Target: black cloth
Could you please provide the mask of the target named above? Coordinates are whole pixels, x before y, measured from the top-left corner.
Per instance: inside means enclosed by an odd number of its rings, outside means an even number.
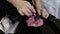
[[[52,18],[52,17],[50,17],[51,15],[49,17],[48,19],[44,21],[45,23],[43,26],[35,28],[35,27],[28,27],[26,24],[26,23],[23,22],[19,24],[17,28],[15,34],[60,34],[60,27],[59,28],[60,24],[58,24],[60,22],[58,19],[59,22],[57,22],[57,20],[54,17]],[[54,18],[55,20],[51,21]],[[56,21],[54,22],[54,21]],[[56,22],[57,22],[57,23]],[[58,25],[57,24],[58,24]]]
[[[6,34],[1,30],[0,30],[0,34]]]
[[[25,16],[23,17],[20,15],[19,14],[16,9],[13,5],[4,0],[0,1],[0,16],[2,16],[1,19],[4,15],[5,17],[5,13],[6,14],[10,16],[9,18],[11,19],[13,18],[10,18],[11,16],[15,19],[14,17],[18,17],[19,19],[23,18],[22,19],[19,24],[17,28],[16,29],[15,34],[60,34],[60,29],[59,31],[60,28],[57,27],[60,27],[55,25],[58,23],[54,24],[55,22],[54,23],[48,19],[43,22],[45,22],[43,26],[35,28],[36,27],[28,27],[26,24],[25,20]],[[29,1],[30,1],[31,0],[29,0]],[[50,17],[49,16],[49,18],[50,18]]]

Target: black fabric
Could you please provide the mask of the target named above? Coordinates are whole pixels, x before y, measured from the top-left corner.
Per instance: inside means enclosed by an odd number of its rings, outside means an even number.
[[[0,34],[6,34],[1,30],[0,30]]]
[[[1,21],[2,17],[4,17],[6,13],[5,13],[3,8],[2,10],[3,6],[2,8],[3,3],[1,3],[5,1],[1,0],[0,1],[0,19]]]
[[[17,28],[16,29],[15,34],[60,34],[60,32],[58,28],[56,28],[60,26],[57,26],[51,21],[47,19],[46,21],[45,19],[45,22],[43,26],[35,28],[36,27],[28,27],[26,24],[25,20],[25,16],[23,17],[20,15],[19,14],[16,9],[13,5],[4,0],[3,0],[1,1],[0,2],[0,16],[3,16],[1,17],[0,18],[1,18],[7,14],[8,16],[9,14],[9,17],[12,21],[13,17],[15,20],[16,17],[20,19],[22,18],[22,19],[19,24]],[[11,19],[11,17],[12,17],[12,18]],[[50,18],[50,17],[49,16],[49,18]],[[0,34],[1,34],[1,33],[0,32]]]
[[[18,13],[15,7],[8,2],[6,1],[2,1],[0,2],[1,12],[3,12],[9,15],[13,16],[17,16]],[[13,8],[14,8],[14,9],[13,10]]]
[[[50,21],[51,22],[53,23],[49,23],[52,27],[56,26],[55,27],[56,29],[54,30],[58,29],[56,30],[60,31],[60,19],[56,18],[56,17],[51,15],[50,13],[49,16],[46,20]],[[53,24],[54,26],[52,26]]]
[[[22,20],[22,23],[19,24],[16,30],[15,34],[60,34],[60,31],[58,27],[57,29],[58,25],[56,27],[55,21],[53,24],[53,21],[49,20],[45,20],[45,24],[43,26],[35,28],[36,27],[28,27],[25,22],[24,24]],[[58,24],[58,23],[57,22],[57,24]]]

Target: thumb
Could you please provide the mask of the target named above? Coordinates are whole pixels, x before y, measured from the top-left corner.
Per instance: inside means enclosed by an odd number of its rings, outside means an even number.
[[[38,9],[37,10],[38,15],[41,15],[41,11],[42,10]]]

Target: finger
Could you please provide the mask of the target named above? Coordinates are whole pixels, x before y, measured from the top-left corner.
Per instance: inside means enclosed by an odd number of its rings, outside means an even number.
[[[37,9],[38,16],[39,15],[41,15],[41,13],[40,9]]]
[[[31,6],[27,7],[34,13],[36,13],[35,8],[34,10],[33,6],[29,7]]]
[[[48,13],[46,12],[44,12],[43,15],[46,19],[48,17]]]
[[[20,15],[24,16],[24,15],[21,9],[18,10],[18,11]]]
[[[44,18],[48,18],[49,14],[48,13],[45,9],[41,9],[43,10],[42,13],[43,11],[42,15]]]
[[[22,13],[23,11],[24,15],[29,16],[31,15],[25,10],[27,9],[22,9]]]
[[[45,18],[48,18],[49,15],[47,14],[46,13]]]
[[[30,3],[27,3],[26,5],[33,13],[37,13],[36,12],[34,8]]]
[[[37,11],[38,15],[41,15],[41,7],[36,6]]]
[[[45,19],[47,17],[47,13],[45,12],[44,11],[42,15]]]
[[[33,14],[31,11],[31,9],[30,11],[27,7],[26,10],[30,15],[34,15]]]

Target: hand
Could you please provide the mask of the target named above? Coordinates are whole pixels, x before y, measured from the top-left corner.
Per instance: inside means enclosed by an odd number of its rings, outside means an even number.
[[[30,16],[34,14],[32,13],[36,13],[36,12],[34,8],[28,1],[20,0],[16,0],[12,2],[9,3],[12,3],[17,9],[20,15],[25,16],[23,15]],[[13,0],[11,0],[11,1],[12,1]]]
[[[49,15],[47,11],[43,8],[40,7],[39,9],[37,6],[37,11],[40,16],[41,14],[43,18],[44,17],[46,20],[49,16]]]
[[[48,12],[43,8],[41,8],[41,12],[43,17],[47,19],[49,16]]]
[[[42,16],[45,18],[48,18],[49,15],[47,11],[43,8],[42,8],[41,4],[41,0],[35,0],[36,4],[36,9],[39,15],[41,15],[42,12]]]

